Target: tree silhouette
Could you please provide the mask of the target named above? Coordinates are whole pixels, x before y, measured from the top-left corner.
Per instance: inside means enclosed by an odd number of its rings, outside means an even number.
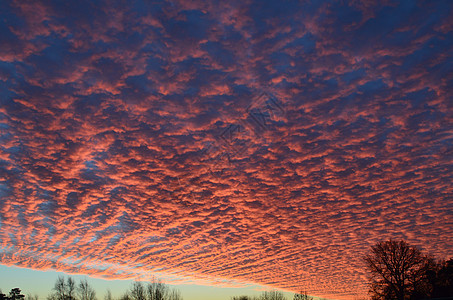
[[[286,300],[286,298],[282,292],[278,291],[264,291],[258,296],[246,296],[248,295],[235,296],[231,297],[231,300]],[[311,300],[314,298],[310,296],[308,296],[307,292],[301,292],[299,293],[294,294],[293,299],[294,300]]]
[[[68,277],[66,281],[64,277],[65,276],[59,276],[56,281],[53,289],[54,293],[48,296],[47,299],[50,300],[75,300],[75,292],[76,288],[75,285],[75,281],[70,277]]]
[[[141,282],[135,281],[137,282],[134,282],[130,292],[130,295],[133,300],[146,300],[146,294],[144,286],[142,282]]]
[[[159,280],[155,278],[153,278],[152,282],[150,282],[147,286],[147,288],[148,300],[166,300],[169,298],[170,292],[168,288],[164,283]]]
[[[132,286],[128,292],[121,296],[119,300],[182,300],[181,294],[178,290],[169,288],[166,284],[155,278],[145,286],[142,282],[135,281]],[[107,297],[106,296],[105,300],[111,300],[111,295]]]
[[[429,286],[427,278],[428,271],[434,267],[434,259],[422,254],[420,250],[407,244],[405,241],[396,241],[390,240],[383,242],[378,242],[372,249],[371,253],[365,257],[365,261],[370,274],[370,293],[373,299],[396,299],[401,300],[413,298],[414,299],[426,297],[429,292]]]
[[[14,288],[10,291],[8,299],[11,300],[21,300],[25,298],[25,297],[22,293],[21,295],[21,290],[18,288]]]
[[[67,286],[67,299],[65,300],[74,300],[75,298],[75,292],[76,288],[74,279],[71,278],[73,277],[68,277],[67,280],[66,284]]]
[[[295,294],[293,298],[293,300],[311,300],[314,298],[310,296],[309,296],[306,291],[302,291],[300,292]]]
[[[112,295],[110,289],[108,289],[106,295],[104,296],[104,300],[113,300]]]
[[[135,281],[129,289],[121,296],[114,299],[117,300],[182,300],[183,299],[179,290],[171,288],[161,281],[153,277],[153,280],[145,286],[142,282]],[[77,284],[73,278],[69,277],[59,276],[56,280],[52,289],[52,293],[47,296],[47,300],[97,300],[95,291],[88,282],[86,278],[82,280]],[[0,300],[38,300],[38,296],[29,294],[25,297],[19,288],[15,288],[7,295],[2,293],[0,288]],[[105,300],[114,300],[111,293],[108,289],[104,299]]]
[[[451,259],[447,261],[441,261],[436,265],[436,269],[428,271],[428,277],[432,286],[432,291],[431,298],[444,298],[448,297],[453,298],[453,259]]]
[[[266,291],[262,293],[259,298],[261,300],[285,300],[285,298],[282,292],[278,291]]]
[[[94,289],[89,285],[86,279],[83,280],[82,279],[77,287],[77,291],[79,298],[79,300],[96,300],[96,293]]]
[[[25,297],[21,292],[20,288],[14,288],[9,292],[9,296],[5,294],[2,293],[2,290],[0,290],[0,300],[23,300]]]
[[[245,295],[241,295],[243,296],[234,296],[230,299],[233,300],[252,300],[254,299],[250,297]]]
[[[8,298],[6,294],[3,294],[2,290],[0,288],[0,300],[7,300]]]

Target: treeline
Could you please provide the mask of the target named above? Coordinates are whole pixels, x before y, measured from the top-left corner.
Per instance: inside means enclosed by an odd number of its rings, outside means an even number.
[[[21,294],[21,290],[18,288],[14,288],[10,291],[9,295],[3,294],[1,290],[0,291],[0,300],[21,300],[25,298],[25,296]]]
[[[390,241],[379,242],[373,247],[368,255],[364,258],[369,274],[369,293],[372,299],[392,299],[401,300],[434,299],[453,299],[453,259],[446,260],[438,260],[404,241],[400,241],[388,240]]]
[[[103,300],[183,300],[179,290],[171,288],[160,280],[154,279],[150,282],[146,283],[135,281],[125,293],[118,298],[114,299],[109,289]],[[86,279],[81,280],[77,283],[72,277],[68,277],[58,276],[51,293],[48,295],[46,300],[98,300],[95,290],[91,286]],[[247,296],[245,295],[232,297],[231,300],[287,300],[283,293],[278,291],[266,291],[257,296]],[[0,291],[0,300],[38,300],[38,295],[30,295],[24,296],[19,288],[13,288],[8,295],[4,294]],[[313,298],[308,296],[306,292],[302,292],[294,294],[293,300],[312,300]]]
[[[282,292],[278,291],[264,291],[258,296],[249,296],[245,295],[241,296],[235,296],[230,299],[232,300],[287,300],[287,299]],[[293,300],[312,300],[313,298],[306,293],[308,292],[298,292],[300,293],[295,293],[293,297]]]
[[[158,280],[153,280],[152,282],[145,285],[141,282],[134,282],[130,290],[123,295],[120,300],[183,300],[179,290],[170,288],[164,283]],[[111,300],[107,294],[106,300]]]
[[[123,295],[116,299],[113,298],[110,291],[108,291],[103,300],[183,300],[179,290],[171,288],[160,280],[154,279],[152,281],[146,284],[137,281],[133,283],[130,289],[126,291]],[[81,280],[77,283],[72,277],[68,277],[58,276],[51,293],[47,296],[47,300],[98,300],[95,290],[91,286],[86,279]],[[38,295],[28,295],[26,296],[22,294],[20,288],[13,288],[8,295],[4,294],[0,291],[0,300],[38,300]]]

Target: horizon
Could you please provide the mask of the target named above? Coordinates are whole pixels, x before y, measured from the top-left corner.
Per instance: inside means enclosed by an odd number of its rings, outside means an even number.
[[[132,284],[136,280],[112,280],[101,278],[95,278],[82,274],[69,274],[52,270],[43,271],[14,266],[8,266],[0,265],[0,289],[3,293],[8,294],[9,290],[18,287],[25,296],[32,295],[30,296],[38,295],[39,300],[45,300],[53,291],[53,287],[56,280],[59,276],[67,277],[71,277],[76,280],[76,284],[83,279],[87,279],[89,284],[94,288],[98,300],[103,300],[109,289],[112,294],[113,299],[118,299],[130,290]],[[247,287],[223,287],[207,286],[192,284],[186,284],[174,285],[166,283],[169,287],[174,288],[180,291],[184,300],[208,300],[212,299],[225,300],[231,300],[231,297],[244,295],[253,296],[257,296],[263,291],[269,291],[274,290],[281,291],[289,299],[295,293],[276,289],[275,288],[249,284]],[[24,275],[32,277],[35,282],[31,285],[28,280],[23,278]],[[330,299],[313,296],[314,300],[335,300]],[[218,295],[213,299],[212,294]],[[146,283],[149,281],[142,281]]]

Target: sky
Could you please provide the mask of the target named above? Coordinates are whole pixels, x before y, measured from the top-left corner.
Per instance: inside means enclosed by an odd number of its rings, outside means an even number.
[[[362,258],[377,241],[400,238],[439,258],[452,258],[453,237],[453,1],[202,1],[0,1],[0,262],[3,279],[19,267],[33,281],[49,270],[112,280],[149,280],[155,275],[172,285],[213,289],[210,300],[235,287],[252,291],[258,286],[294,291],[302,289],[312,295],[335,299],[356,299],[367,295],[367,275]]]

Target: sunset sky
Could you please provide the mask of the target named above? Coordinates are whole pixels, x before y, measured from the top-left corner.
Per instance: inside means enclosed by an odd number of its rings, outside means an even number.
[[[107,286],[128,286],[134,279],[148,280],[155,276],[181,289],[185,300],[229,299],[231,295],[255,293],[257,289],[307,290],[309,294],[334,299],[352,299],[366,296],[367,286],[363,257],[378,240],[402,239],[439,258],[453,257],[453,1],[182,1],[0,1],[0,287],[4,292],[11,287],[1,283],[26,277],[30,283],[47,278],[43,298],[52,286],[58,272],[88,276],[102,295]],[[23,291],[35,291],[24,283],[19,282]],[[201,296],[192,296],[186,289],[198,290]]]

